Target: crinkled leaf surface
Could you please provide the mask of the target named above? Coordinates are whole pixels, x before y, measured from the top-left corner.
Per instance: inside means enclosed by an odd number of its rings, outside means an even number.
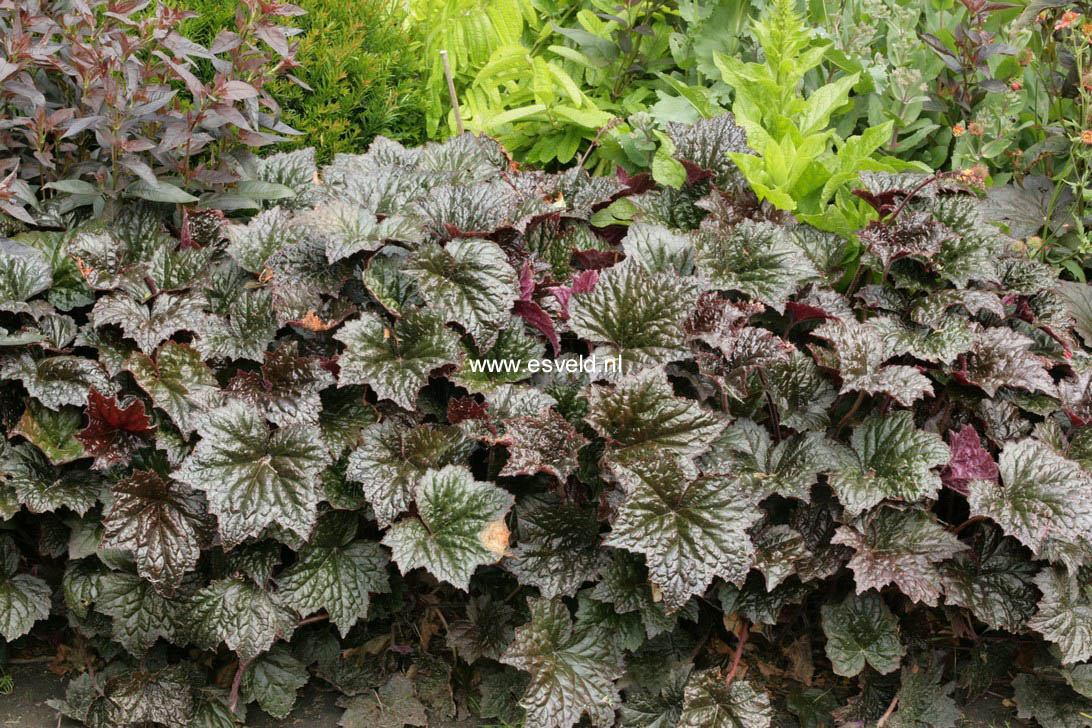
[[[771,725],[773,717],[769,696],[750,681],[742,680],[725,681],[724,676],[717,669],[693,673],[686,684],[683,708],[678,725],[683,728],[766,728]]]
[[[184,628],[184,600],[165,597],[158,593],[151,583],[134,574],[122,572],[110,572],[101,581],[95,605],[98,610],[113,618],[112,637],[135,655],[144,655],[160,637],[174,642]]]
[[[1028,623],[1029,627],[1041,633],[1045,638],[1058,645],[1063,663],[1073,663],[1085,661],[1092,657],[1092,568],[1085,567],[1072,574],[1059,567],[1051,567],[1042,571],[1034,580],[1043,595],[1036,613]]]
[[[1000,387],[1012,387],[1051,394],[1055,392],[1054,382],[1044,367],[1043,360],[1031,352],[1032,340],[1021,334],[1005,328],[988,328],[977,333],[971,350],[967,355],[963,368],[958,374],[968,382],[976,385],[992,397]]]
[[[154,472],[136,470],[132,475],[113,486],[111,490],[113,500],[103,519],[103,547],[128,550],[133,553],[140,575],[162,589],[169,590],[180,583],[184,574],[194,569],[200,556],[201,545],[208,540],[211,525],[205,516],[205,499],[182,483],[164,478]]]
[[[177,427],[185,433],[192,432],[196,427],[196,414],[219,404],[220,392],[217,382],[211,370],[202,360],[198,351],[188,346],[169,341],[159,348],[154,358],[140,353],[135,354],[126,362],[126,369],[131,372],[138,385],[150,396],[155,406],[165,411]]]
[[[881,674],[890,673],[898,668],[905,650],[899,639],[897,620],[878,593],[868,592],[860,595],[850,594],[840,603],[822,605],[822,627],[827,639],[825,648],[836,674],[848,677],[856,675],[864,669],[866,663]]]
[[[228,225],[224,229],[230,242],[227,248],[228,253],[241,268],[253,273],[260,273],[270,257],[283,248],[294,243],[299,239],[300,231],[293,227],[290,214],[282,208],[279,207],[257,213],[247,224]]]
[[[476,445],[459,428],[427,423],[408,428],[396,420],[388,420],[363,429],[360,446],[350,456],[346,474],[349,479],[361,484],[364,494],[372,505],[380,525],[387,526],[401,513],[405,511],[414,498],[414,488],[418,479],[430,468],[438,468],[463,462]]]
[[[596,352],[601,357],[621,356],[625,371],[632,365],[639,367],[666,363],[687,354],[683,324],[689,314],[698,291],[697,284],[688,279],[666,273],[650,273],[635,263],[623,263],[608,270],[600,276],[593,290],[587,293],[574,293],[569,304],[570,324],[573,331],[583,338],[605,344]]]
[[[967,547],[925,511],[914,508],[909,509],[879,508],[852,524],[839,527],[831,542],[852,547],[856,552],[847,565],[853,570],[858,594],[873,588],[879,590],[892,582],[911,599],[935,606],[940,594],[940,584],[935,563],[949,558]]]
[[[47,357],[37,359],[27,352],[14,356],[10,356],[0,361],[0,378],[20,380],[30,395],[38,399],[40,403],[52,409],[59,409],[67,405],[84,406],[87,402],[88,391],[93,387],[104,393],[113,393],[114,387],[101,365],[90,359],[66,355]]]
[[[527,417],[505,420],[505,435],[502,441],[508,448],[508,459],[499,476],[530,475],[540,472],[548,473],[565,482],[578,465],[577,453],[588,441],[579,434],[567,420],[552,409],[544,412],[541,417]]]
[[[296,701],[298,690],[308,682],[310,676],[305,666],[293,656],[290,650],[280,645],[275,645],[272,650],[260,656],[248,666],[243,675],[240,685],[241,694],[246,701],[256,700],[264,711],[275,718],[282,719],[286,718]]]
[[[442,247],[436,244],[429,244],[416,249],[401,268],[416,278],[419,290],[431,311],[446,321],[457,323],[472,337],[479,347],[491,348],[500,330],[507,324],[511,307],[517,296],[517,275],[499,246],[486,240],[459,238]]]
[[[968,483],[971,514],[988,517],[1000,525],[1005,533],[1014,537],[1038,555],[1051,537],[1073,545],[1092,538],[1092,478],[1075,463],[1059,455],[1038,440],[1027,439],[1006,444],[999,457],[1001,481],[973,480]]]
[[[842,464],[830,475],[830,482],[843,506],[852,514],[858,514],[887,498],[909,501],[936,497],[941,485],[940,477],[933,469],[948,462],[951,453],[940,437],[916,428],[911,412],[901,411],[887,415],[872,415],[853,431],[851,438],[852,451],[844,451]]]
[[[813,332],[817,336],[827,339],[833,344],[837,367],[842,380],[841,392],[858,391],[874,394],[883,393],[890,395],[904,405],[909,406],[922,397],[933,392],[932,383],[919,371],[913,367],[902,365],[884,365],[895,353],[872,323],[861,324],[854,321],[829,321]]]
[[[973,551],[960,553],[940,566],[946,603],[968,608],[979,619],[992,628],[1018,632],[1024,627],[1035,610],[1039,595],[1032,581],[1038,570],[1031,560],[1030,553],[1014,539],[1007,537],[996,527],[991,526],[976,529],[971,545]]]
[[[270,595],[254,582],[238,578],[229,578],[212,582],[194,596],[189,613],[189,621],[194,641],[207,649],[214,649],[222,642],[242,660],[252,660],[269,649],[276,639],[289,636],[297,623],[290,611],[274,601]]]
[[[278,326],[273,307],[272,294],[266,289],[242,290],[222,315],[209,315],[201,325],[195,345],[206,358],[246,359],[260,361],[267,347],[272,340]]]
[[[465,466],[449,465],[440,470],[427,470],[413,489],[419,516],[405,518],[391,526],[381,543],[391,548],[393,557],[403,574],[421,566],[439,579],[467,591],[470,577],[478,566],[497,562],[508,548],[508,531],[504,523],[504,516],[514,502],[512,496],[490,483],[475,480]]]
[[[89,393],[86,412],[89,422],[88,426],[75,435],[87,453],[95,458],[93,467],[101,469],[117,463],[128,462],[133,453],[148,443],[157,428],[151,424],[151,420],[145,412],[144,403],[138,399],[132,399],[121,406],[115,397],[102,395],[93,387]]]
[[[641,460],[617,469],[625,497],[605,544],[645,555],[651,581],[662,591],[665,604],[671,612],[680,609],[692,595],[703,593],[716,575],[737,584],[743,581],[751,563],[753,548],[746,531],[761,515],[754,503],[747,498],[736,481],[725,476],[699,477],[691,462],[678,457],[662,456],[656,460]]]
[[[243,371],[238,373],[225,390],[229,397],[248,403],[264,413],[269,421],[278,426],[286,426],[292,424],[318,424],[322,410],[321,391],[334,383],[334,378],[316,359],[298,355],[298,343],[293,341],[265,354],[265,360],[260,372]]]
[[[267,525],[278,524],[306,539],[314,525],[319,494],[319,476],[328,459],[316,426],[293,424],[272,431],[259,413],[247,405],[231,403],[209,413],[203,418],[198,429],[201,438],[193,452],[174,475],[176,479],[206,493],[209,501],[209,511],[218,518],[220,535],[227,547],[235,546],[248,537],[258,536]]]
[[[599,546],[599,524],[592,509],[572,503],[544,501],[525,503],[521,501],[517,506],[518,539],[511,558],[505,561],[506,568],[514,574],[521,583],[537,587],[544,597],[573,596],[582,583],[593,579],[603,559]]]
[[[52,283],[52,267],[40,250],[5,238],[0,244],[0,304],[26,301],[50,287]]]
[[[90,320],[96,327],[112,324],[120,326],[125,335],[136,342],[141,351],[147,354],[152,353],[160,343],[169,338],[176,332],[182,330],[197,332],[201,330],[205,319],[204,309],[206,301],[203,295],[189,292],[179,294],[163,293],[154,298],[149,306],[134,300],[122,293],[98,299],[90,315]]]
[[[0,580],[0,634],[8,641],[13,641],[28,632],[36,621],[49,618],[51,590],[43,580],[28,574],[15,574],[20,557],[12,537],[4,533],[0,538],[0,566],[3,576]]]
[[[370,600],[369,593],[381,593],[389,590],[387,571],[388,556],[376,542],[364,539],[354,540],[356,529],[356,516],[336,511],[320,521],[308,546],[301,550],[298,561],[277,578],[278,593],[283,603],[305,616],[324,608],[343,637],[357,620],[367,617]]]
[[[585,713],[597,728],[607,728],[614,723],[616,705],[621,697],[614,682],[622,673],[621,657],[614,652],[613,643],[601,629],[575,629],[568,609],[562,601],[531,597],[528,601],[531,614],[530,622],[516,631],[516,637],[502,658],[503,662],[530,673],[531,680],[520,703],[527,711],[525,725],[529,728],[572,728]]]
[[[739,420],[725,430],[700,462],[701,469],[707,473],[720,472],[733,475],[739,479],[756,502],[773,493],[809,501],[811,486],[817,482],[818,475],[834,468],[836,461],[833,450],[821,433],[808,432],[785,439],[775,445],[766,429],[750,420]]]
[[[340,367],[339,384],[368,384],[382,398],[390,399],[406,409],[413,410],[418,392],[426,383],[430,372],[445,365],[456,363],[457,351],[455,334],[445,327],[442,318],[424,309],[419,309],[402,316],[392,327],[375,315],[363,313],[360,319],[346,323],[334,336],[347,347],[339,360]]]
[[[76,433],[81,428],[82,418],[79,409],[74,407],[65,407],[54,411],[41,405],[35,399],[29,399],[23,415],[11,433],[21,435],[38,448],[53,465],[61,465],[85,456],[84,447],[77,438]]]

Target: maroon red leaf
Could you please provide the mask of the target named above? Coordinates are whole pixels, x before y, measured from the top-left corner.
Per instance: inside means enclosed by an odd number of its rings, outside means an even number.
[[[998,467],[989,453],[982,445],[978,434],[973,425],[965,425],[960,431],[949,431],[948,438],[951,454],[951,459],[941,474],[943,485],[965,495],[969,492],[967,485],[971,480],[997,480],[999,473]]]
[[[134,399],[121,406],[115,397],[102,395],[95,388],[91,388],[85,413],[89,419],[89,425],[75,436],[83,445],[87,453],[95,458],[93,468],[102,469],[119,462],[127,462],[133,452],[147,444],[149,438],[156,430],[146,412],[142,400]]]

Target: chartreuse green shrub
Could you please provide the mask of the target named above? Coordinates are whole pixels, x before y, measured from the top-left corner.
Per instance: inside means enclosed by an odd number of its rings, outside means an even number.
[[[293,75],[308,85],[306,89],[292,82],[276,83],[269,88],[282,107],[284,121],[302,133],[279,146],[283,149],[314,147],[320,164],[331,160],[335,154],[356,152],[366,148],[374,137],[381,134],[411,145],[425,140],[424,96],[421,91],[426,74],[418,30],[409,25],[402,5],[394,0],[300,0],[294,4],[307,12],[291,19],[291,24],[301,30]],[[233,29],[238,0],[172,0],[172,4],[196,12],[199,16],[184,23],[185,33],[209,42],[223,29]]]
[[[1089,725],[1092,646],[1092,294],[1010,249],[957,178],[864,173],[854,193],[877,214],[857,235],[867,249],[850,290],[836,292],[845,240],[760,205],[728,154],[747,151],[745,132],[726,116],[666,131],[689,180],[678,189],[585,174],[515,172],[495,141],[468,135],[411,150],[383,138],[317,172],[302,151],[265,159],[270,176],[304,180],[290,204],[176,240],[146,208],[130,208],[112,225],[0,241],[0,394],[5,435],[0,458],[0,634],[16,657],[64,643],[77,666],[58,711],[88,725],[234,726],[260,711],[283,718],[309,680],[340,691],[344,727],[504,723],[539,728],[610,725],[757,728],[778,725],[952,726],[982,696],[1001,696],[1016,716],[1049,728]],[[629,223],[598,224],[603,209],[623,198],[633,207]]]

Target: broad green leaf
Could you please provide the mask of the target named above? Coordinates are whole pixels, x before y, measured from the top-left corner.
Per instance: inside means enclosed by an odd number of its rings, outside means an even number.
[[[277,577],[278,593],[283,603],[305,616],[324,608],[343,638],[357,620],[367,617],[370,600],[369,593],[389,592],[387,569],[388,557],[377,543],[365,539],[353,540],[356,530],[356,515],[335,512],[320,520],[309,544],[301,550],[297,562]]]
[[[65,506],[82,516],[97,503],[103,484],[102,479],[94,471],[54,468],[39,450],[28,445],[21,445],[0,450],[0,463],[3,467],[4,484],[12,489],[17,499],[33,513],[53,512]]]
[[[140,575],[167,593],[181,583],[183,576],[196,567],[203,544],[208,542],[212,527],[206,515],[204,498],[181,483],[163,478],[154,472],[138,470],[111,488],[112,502],[103,519],[104,532],[102,547],[132,551]]]
[[[951,695],[955,687],[955,680],[944,684],[944,664],[939,664],[932,667],[914,665],[902,671],[900,688],[897,695],[897,711],[892,714],[888,723],[893,728],[954,728],[963,716],[963,712]]]
[[[1017,716],[1022,719],[1034,719],[1041,728],[1087,728],[1092,725],[1092,718],[1085,717],[1092,714],[1092,700],[1082,696],[1070,689],[1049,678],[1023,673],[1013,679],[1014,700],[1018,709]]]
[[[623,725],[635,728],[676,728],[683,710],[685,687],[691,671],[691,665],[681,665],[670,669],[658,690],[654,691],[636,690],[629,691],[621,707],[621,718]]]
[[[811,357],[799,351],[794,351],[788,362],[772,362],[766,371],[768,391],[777,409],[782,426],[800,431],[825,429],[829,420],[829,409],[837,397],[837,391],[823,375]]]
[[[842,462],[829,478],[830,483],[842,504],[851,514],[857,515],[886,499],[893,499],[913,502],[925,498],[935,498],[941,487],[940,476],[934,469],[949,462],[950,452],[939,436],[915,428],[911,412],[900,411],[887,415],[871,415],[854,429],[850,441],[852,450],[842,450]]]
[[[904,510],[892,508],[880,508],[870,512],[856,521],[838,528],[831,542],[852,547],[856,552],[847,565],[853,570],[858,595],[870,589],[880,590],[888,584],[893,583],[912,600],[936,606],[941,587],[935,563],[950,558],[967,547],[925,511],[914,508]]]
[[[1030,553],[1014,539],[1004,536],[996,526],[986,526],[975,529],[971,553],[963,552],[940,565],[946,603],[970,609],[973,615],[992,628],[1016,632],[1022,631],[1035,610],[1039,595],[1032,581],[1038,570],[1032,561]]]
[[[360,483],[380,525],[386,527],[411,504],[416,481],[429,469],[463,463],[475,446],[457,427],[425,423],[412,427],[395,419],[391,419],[366,427],[362,432],[360,445],[350,455],[346,475],[350,480]]]
[[[1050,538],[1074,545],[1092,540],[1092,478],[1075,463],[1059,455],[1038,440],[1027,439],[1006,443],[998,459],[1001,481],[973,480],[968,483],[968,499],[971,515],[985,516],[998,523],[1006,534],[1011,535],[1027,546],[1037,555],[1042,551]]]
[[[573,728],[585,713],[596,728],[609,728],[615,721],[615,707],[621,699],[614,681],[622,675],[622,662],[607,634],[598,629],[575,629],[567,608],[562,601],[530,597],[528,604],[531,614],[530,622],[516,631],[516,638],[500,660],[530,674],[531,680],[520,703],[527,710],[525,726],[529,728]]]
[[[289,649],[280,645],[275,645],[270,651],[260,656],[249,665],[243,675],[240,685],[240,694],[245,702],[257,701],[262,710],[277,719],[285,719],[296,702],[298,690],[309,682],[310,676],[305,666],[294,657]]]
[[[24,302],[49,288],[52,284],[53,274],[52,267],[40,250],[11,240],[3,240],[0,244],[0,305]]]
[[[275,640],[290,636],[297,622],[291,612],[273,600],[269,594],[252,581],[238,578],[215,580],[195,595],[190,606],[188,620],[194,641],[204,649],[216,649],[222,642],[242,660],[253,660],[271,647]]]
[[[405,409],[414,410],[418,392],[424,387],[431,372],[443,366],[456,363],[457,354],[456,337],[444,324],[441,318],[422,308],[403,315],[392,327],[375,314],[363,313],[360,319],[348,322],[333,336],[347,347],[339,359],[340,368],[339,385],[368,384],[382,399],[390,399]]]
[[[826,637],[825,651],[833,664],[834,673],[844,677],[853,677],[864,669],[866,663],[883,675],[898,669],[905,650],[899,639],[897,620],[878,593],[867,592],[861,595],[849,594],[842,602],[822,605],[822,629]]]
[[[971,350],[974,339],[974,332],[968,320],[961,316],[951,315],[945,317],[932,328],[905,323],[892,317],[883,316],[872,319],[870,323],[875,329],[889,351],[896,355],[908,354],[920,360],[950,364],[959,355]]]
[[[414,277],[400,269],[404,260],[408,255],[405,250],[392,246],[387,246],[371,257],[363,274],[363,283],[371,294],[387,311],[397,315],[413,307],[423,303]]]
[[[215,407],[220,403],[221,395],[217,382],[211,370],[203,361],[199,352],[189,346],[168,341],[157,350],[154,358],[140,353],[134,354],[126,363],[125,367],[133,376],[137,383],[151,398],[155,406],[165,411],[177,427],[185,433],[192,432],[196,427],[196,414]]]
[[[391,526],[381,543],[391,548],[393,557],[403,574],[421,566],[438,579],[449,583],[465,591],[469,589],[470,577],[478,566],[497,562],[508,549],[508,531],[503,519],[513,502],[512,496],[490,483],[475,480],[467,467],[458,465],[448,465],[441,470],[427,470],[414,487],[418,516],[405,518]]]
[[[833,469],[837,462],[832,448],[822,433],[808,432],[785,439],[774,445],[766,428],[744,418],[730,425],[713,444],[711,450],[698,461],[703,472],[729,474],[737,477],[752,499],[757,502],[774,493],[786,497],[810,500],[811,486],[817,482],[819,474]]]
[[[192,713],[192,699],[188,674],[181,665],[173,665],[158,671],[131,671],[109,679],[103,687],[104,694],[100,696],[97,690],[86,720],[93,724],[101,721],[104,725],[121,726],[157,723],[164,725],[181,725],[189,720]]]
[[[696,256],[698,272],[716,289],[739,291],[783,313],[785,301],[806,281],[820,277],[811,262],[780,228],[770,223],[745,220],[728,233],[714,224],[696,237]]]
[[[680,608],[695,594],[702,594],[716,576],[741,584],[751,564],[753,548],[746,530],[762,516],[755,504],[749,500],[737,481],[725,476],[699,477],[693,465],[683,458],[661,455],[657,460],[639,460],[616,469],[625,497],[605,544],[645,555],[651,582],[662,591],[665,604],[671,612]]]
[[[0,538],[0,583],[0,635],[10,643],[28,632],[36,621],[48,618],[51,604],[51,590],[44,581],[28,574],[15,574],[19,561],[19,553],[11,535],[3,534]]]
[[[595,351],[599,360],[622,356],[623,372],[635,367],[663,364],[688,355],[683,324],[692,309],[698,290],[697,282],[668,273],[650,273],[635,263],[623,263],[604,272],[590,293],[574,293],[569,305],[571,329],[581,338],[604,344]]]
[[[208,315],[200,328],[194,346],[207,358],[247,359],[261,362],[263,354],[272,340],[278,327],[272,303],[272,294],[266,289],[247,289],[240,292],[227,308],[224,316]]]
[[[660,634],[673,631],[680,615],[694,619],[698,616],[695,608],[687,616],[684,611],[669,615],[649,581],[648,571],[639,555],[624,551],[615,551],[610,554],[610,559],[599,571],[600,579],[591,593],[591,598],[611,605],[617,614],[627,614],[633,612],[638,614],[646,636],[650,639]]]
[[[599,525],[594,509],[573,503],[550,500],[519,502],[516,509],[518,539],[511,558],[505,561],[506,568],[514,574],[520,583],[537,587],[543,596],[550,598],[573,595],[584,582],[593,580],[604,558],[599,545]]]
[[[389,238],[410,242],[420,242],[423,238],[423,232],[415,227],[412,222],[400,216],[392,216],[379,221],[374,213],[360,206],[334,198],[317,206],[305,216],[311,228],[324,241],[327,260],[332,264],[361,252],[379,250]]]
[[[291,216],[281,208],[276,208],[260,212],[246,224],[225,225],[224,229],[229,241],[227,252],[238,265],[249,272],[259,274],[263,271],[269,258],[281,249],[298,241],[302,232],[293,226]]]
[[[533,374],[527,363],[536,360],[541,360],[545,350],[541,342],[529,333],[523,319],[512,316],[507,327],[499,331],[492,348],[486,349],[469,344],[462,346],[464,353],[456,373],[453,378],[456,383],[472,392],[489,392],[504,384],[518,382],[529,379]]]
[[[481,350],[491,348],[501,330],[509,322],[509,312],[517,296],[517,276],[499,245],[485,240],[460,238],[447,243],[444,248],[437,244],[427,244],[415,250],[400,268],[416,278],[420,293],[430,310],[447,322],[455,322],[470,335]]]
[[[25,411],[11,433],[22,436],[37,447],[53,465],[61,465],[85,456],[84,447],[74,436],[83,424],[79,409],[74,407],[64,407],[58,410],[52,410],[41,405],[35,399],[28,399]]]
[[[67,405],[86,406],[88,393],[92,387],[103,393],[112,393],[115,388],[102,366],[94,360],[66,355],[36,358],[28,352],[0,359],[0,378],[20,380],[31,396],[50,409],[59,409]]]
[[[719,670],[712,669],[691,674],[685,688],[683,708],[678,725],[682,728],[768,728],[771,724],[773,715],[768,694],[755,686],[751,681],[741,680],[726,682]]]
[[[841,392],[858,391],[871,394],[882,393],[888,394],[905,406],[909,406],[922,397],[934,393],[930,380],[914,367],[902,365],[884,365],[896,353],[875,326],[871,323],[862,324],[855,321],[828,321],[814,331],[813,335],[829,340],[833,346],[833,358],[842,379]]]
[[[637,222],[631,225],[623,241],[623,249],[627,258],[635,261],[650,273],[674,273],[684,276],[692,274],[694,267],[694,243],[689,237],[671,230],[661,225]]]
[[[123,294],[100,298],[90,313],[90,320],[97,327],[109,324],[119,325],[127,337],[134,340],[145,354],[151,354],[159,344],[181,330],[196,332],[200,331],[205,320],[203,309],[206,304],[204,295],[189,292],[180,294],[162,293],[153,300],[150,307],[136,301]]]
[[[1068,664],[1086,661],[1092,656],[1092,568],[1084,567],[1074,575],[1056,566],[1042,570],[1034,581],[1043,595],[1036,613],[1028,623],[1028,627],[1035,630],[1060,648],[1062,662]]]
[[[315,523],[320,484],[319,475],[329,460],[317,427],[292,423],[272,432],[261,414],[249,406],[238,403],[230,403],[203,416],[197,430],[201,438],[194,450],[173,477],[207,494],[210,512],[219,520],[219,531],[226,548],[234,547],[249,537],[257,537],[268,525],[277,524],[306,539]]]
[[[172,642],[177,641],[184,632],[184,600],[165,597],[158,593],[151,583],[134,574],[122,572],[111,572],[102,578],[95,604],[96,609],[113,618],[112,634],[114,640],[120,643],[132,654],[142,657],[160,637]]]
[[[514,637],[513,620],[515,616],[515,610],[505,602],[491,599],[487,596],[471,597],[467,602],[465,619],[450,622],[446,637],[447,643],[469,664],[482,657],[486,657],[492,660],[499,660]]]
[[[616,387],[594,386],[589,397],[589,413],[586,420],[609,444],[610,461],[622,465],[643,458],[657,458],[672,454],[696,455],[706,450],[727,424],[723,417],[700,406],[696,401],[675,396],[671,385],[662,369],[655,368],[623,378]]]

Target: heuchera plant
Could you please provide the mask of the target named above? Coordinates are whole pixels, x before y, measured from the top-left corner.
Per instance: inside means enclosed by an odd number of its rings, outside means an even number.
[[[111,214],[121,197],[176,203],[196,202],[203,192],[205,205],[223,209],[258,207],[257,201],[293,196],[290,189],[253,177],[254,160],[241,152],[282,140],[295,131],[279,121],[279,106],[263,86],[294,67],[295,47],[289,40],[299,30],[276,22],[304,11],[288,3],[242,0],[236,13],[234,29],[223,29],[208,49],[178,33],[177,27],[194,13],[159,4],[151,11],[146,0],[78,0],[68,3],[50,3],[39,0],[0,0],[0,212],[10,219],[0,221],[10,228],[12,218],[33,225],[64,227],[72,211],[91,205],[94,215]],[[208,84],[197,77],[197,63],[209,63],[214,71]],[[221,193],[225,186],[241,182],[230,196]]]
[[[964,708],[988,692],[1012,699],[1019,717],[1053,728],[1088,725],[1092,711],[1092,298],[1087,287],[1059,283],[1050,268],[1011,251],[957,176],[865,174],[857,193],[876,213],[857,236],[865,250],[858,276],[839,292],[846,239],[800,224],[756,201],[727,154],[747,149],[743,131],[727,116],[668,130],[688,181],[678,190],[641,176],[615,179],[515,171],[496,142],[470,135],[412,150],[379,138],[365,155],[344,155],[316,174],[299,153],[269,157],[267,171],[306,180],[292,203],[178,241],[146,207],[126,207],[112,227],[26,234],[0,242],[0,395],[6,433],[0,463],[0,632],[16,651],[36,649],[35,633],[64,631],[74,676],[57,710],[89,725],[237,725],[251,710],[283,718],[312,678],[342,692],[343,726],[506,724],[746,728],[786,725],[955,726]],[[478,362],[551,356],[621,357],[621,373],[492,371]],[[603,212],[623,198],[635,213],[627,226]]]

